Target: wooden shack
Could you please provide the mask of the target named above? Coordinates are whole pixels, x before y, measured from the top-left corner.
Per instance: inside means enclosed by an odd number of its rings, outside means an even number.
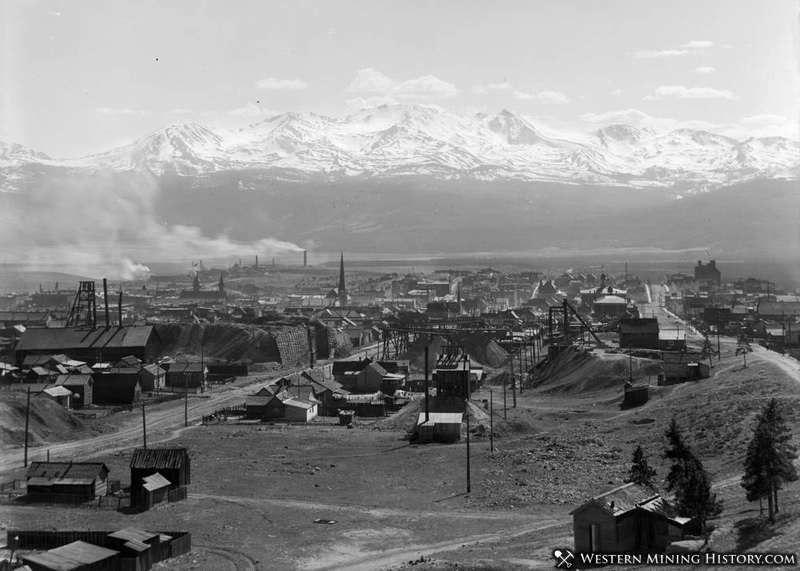
[[[426,417],[426,413],[423,412],[419,415],[417,424],[418,434],[418,442],[422,443],[435,442],[443,442],[448,443],[460,440],[461,434],[461,428],[463,417],[462,413],[438,412],[430,412]]]
[[[166,385],[173,388],[182,389],[185,387],[192,389],[205,388],[208,371],[207,367],[201,363],[171,363],[164,365],[167,367],[166,380]]]
[[[94,373],[92,377],[93,381],[93,403],[100,405],[119,405],[130,404],[140,401],[142,392],[141,381],[141,369],[127,368],[112,368],[102,372]]]
[[[618,323],[619,339],[619,348],[634,348],[659,349],[659,327],[657,318],[621,318]]]
[[[76,541],[66,545],[52,549],[42,553],[25,554],[21,556],[22,561],[33,571],[98,571],[113,569],[119,557],[118,551],[99,546],[82,541]]]
[[[72,405],[74,409],[81,409],[86,407],[90,407],[93,403],[93,380],[90,374],[70,374],[68,375],[59,375],[56,381],[56,385],[62,386],[70,390],[73,394]]]
[[[592,498],[572,511],[575,551],[585,553],[630,553],[637,550],[662,550],[671,542],[681,540],[691,529],[691,519],[677,516],[671,505],[652,489],[632,483],[628,483]]]
[[[144,501],[145,495],[143,491],[146,477],[159,473],[170,482],[170,490],[184,487],[190,484],[190,458],[186,448],[136,448],[130,463],[131,498],[134,505],[139,505]]]
[[[33,462],[28,469],[26,477],[27,481],[27,496],[32,500],[75,503],[89,501],[97,497],[106,495],[109,470],[105,463],[91,462]]]
[[[626,382],[624,388],[624,397],[621,407],[626,408],[642,405],[648,401],[649,397],[649,386],[645,385],[635,386],[628,382]]]
[[[245,417],[248,419],[257,419],[266,420],[283,419],[286,415],[286,408],[283,401],[275,395],[270,394],[264,395],[257,394],[248,396],[245,402]]]

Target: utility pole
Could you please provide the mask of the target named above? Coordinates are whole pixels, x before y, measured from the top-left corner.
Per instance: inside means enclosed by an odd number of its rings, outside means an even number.
[[[516,379],[512,372],[512,390],[513,408],[517,407],[516,380]]]
[[[143,432],[143,448],[147,450],[147,440],[146,425],[146,421],[145,404],[143,401],[142,406],[142,410]]]
[[[429,354],[429,348],[426,344],[424,351],[424,372],[425,394],[425,418],[426,424],[429,420],[429,366],[428,362]]]
[[[721,355],[720,336],[719,311],[719,308],[717,308],[716,317],[717,340],[718,350],[718,363],[721,359]]]
[[[465,409],[466,411],[467,432],[466,436],[467,452],[467,463],[466,467],[467,475],[467,493],[471,493],[471,485],[470,462],[470,422],[468,406]],[[469,402],[467,399],[465,402],[468,405]]]
[[[504,415],[504,419],[507,419],[507,383],[505,379],[504,378],[503,387],[503,391]]]
[[[632,370],[632,347],[629,347],[629,382],[633,383]]]
[[[185,427],[188,427],[188,376],[184,370],[184,374],[185,404]]]
[[[26,414],[25,433],[24,459],[24,467],[28,467],[28,439],[29,427],[30,405],[30,387],[28,387],[27,396]]]
[[[493,439],[493,392],[491,388],[489,389],[490,393],[490,452],[494,452]]]

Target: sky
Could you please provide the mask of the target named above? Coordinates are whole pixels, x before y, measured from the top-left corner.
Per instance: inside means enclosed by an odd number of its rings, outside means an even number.
[[[495,113],[505,108],[527,116],[582,123],[625,122],[650,117],[739,137],[781,135],[800,139],[800,3],[796,0],[522,0],[518,1],[272,0],[3,0],[0,4],[0,141],[25,145],[56,158],[72,158],[105,151],[170,124],[191,121],[217,127],[236,128],[285,111],[310,111],[340,118],[357,109],[385,102],[433,103],[449,109]]]

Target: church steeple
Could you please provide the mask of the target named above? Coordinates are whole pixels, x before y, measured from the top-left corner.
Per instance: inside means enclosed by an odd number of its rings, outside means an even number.
[[[338,288],[339,304],[341,306],[347,306],[347,295],[346,290],[344,269],[343,252],[341,253],[340,268]]]

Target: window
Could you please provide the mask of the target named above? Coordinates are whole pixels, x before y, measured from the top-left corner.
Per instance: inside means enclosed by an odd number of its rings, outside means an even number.
[[[589,545],[589,549],[590,553],[595,553],[599,552],[600,548],[600,524],[590,524]]]

